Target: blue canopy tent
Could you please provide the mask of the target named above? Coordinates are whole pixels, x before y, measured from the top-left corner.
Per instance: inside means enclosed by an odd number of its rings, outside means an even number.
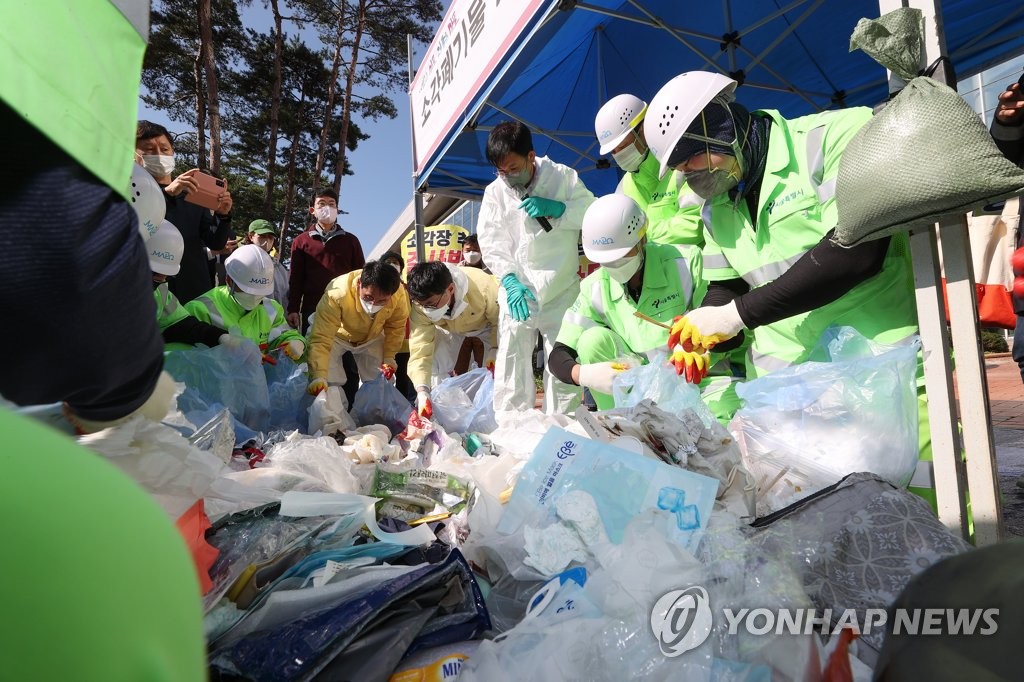
[[[596,196],[615,190],[620,171],[598,155],[592,120],[603,101],[626,91],[649,101],[662,84],[684,70],[713,70],[730,75],[741,83],[736,98],[750,108],[777,108],[790,117],[823,109],[883,102],[894,84],[881,67],[859,52],[849,53],[849,37],[860,17],[873,18],[904,5],[921,8],[925,21],[923,69],[941,55],[949,57],[959,79],[1024,52],[1024,4],[1017,0],[824,0],[729,0],[699,5],[681,0],[518,0],[518,4],[455,0],[424,62],[434,70],[445,39],[452,40],[456,5],[464,12],[519,12],[490,62],[476,61],[475,86],[460,92],[430,136],[414,133],[415,189],[458,197],[478,198],[495,176],[483,153],[488,133],[498,122],[514,118],[530,125],[538,153],[575,168]],[[967,537],[966,494],[969,489],[977,543],[997,542],[1003,532],[992,434],[965,215],[911,235],[918,312],[923,346],[935,468],[923,467],[937,490],[939,519]],[[950,346],[957,356],[959,402],[954,398]],[[941,285],[936,234],[940,234],[946,283],[945,297]],[[412,83],[414,115],[425,88]],[[944,297],[951,313],[948,325],[943,312]]]
[[[849,37],[859,18],[879,16],[878,0],[725,0],[698,4],[681,0],[553,0],[543,3],[425,163],[418,177],[419,188],[437,194],[477,198],[494,175],[483,153],[489,130],[499,121],[517,118],[532,127],[537,153],[574,167],[597,196],[615,190],[620,171],[599,159],[592,121],[600,105],[612,96],[628,91],[648,101],[663,83],[683,70],[718,70],[742,81],[736,98],[750,108],[778,108],[788,117],[836,107],[879,103],[888,93],[886,73],[861,52],[849,52]],[[1024,50],[1024,5],[1018,0],[947,0],[942,5],[947,48],[960,78]]]

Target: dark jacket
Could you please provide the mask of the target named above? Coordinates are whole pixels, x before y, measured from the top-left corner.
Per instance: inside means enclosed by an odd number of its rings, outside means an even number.
[[[163,343],[158,329],[148,261],[133,207],[1,102],[0,129],[4,131],[5,153],[18,162],[0,166],[0,308],[11,327],[0,346],[5,368],[0,373],[0,395],[20,405],[43,404],[66,401],[78,417],[107,422],[129,414],[149,398],[163,367]]]
[[[325,242],[313,225],[292,241],[287,313],[301,313],[303,321],[314,312],[328,284],[336,277],[361,268],[365,263],[362,247],[357,237],[349,232],[335,233]]]
[[[1007,159],[1019,166],[1024,167],[1024,137],[1016,137],[1016,139],[1007,139],[1017,132],[1011,126],[1002,126],[994,118],[990,129],[996,145]],[[1018,222],[1015,238],[1016,249],[1024,247],[1024,227]],[[1019,315],[1024,315],[1024,299],[1012,295],[1014,312]],[[1022,123],[1018,128],[1024,128],[1024,123]],[[1024,130],[1018,132],[1024,133]]]
[[[175,197],[165,194],[167,207],[166,219],[176,226],[183,236],[184,246],[180,272],[170,280],[169,288],[182,304],[200,296],[214,287],[205,247],[215,250],[223,249],[231,234],[231,217],[218,217],[210,210],[186,201],[184,192]]]

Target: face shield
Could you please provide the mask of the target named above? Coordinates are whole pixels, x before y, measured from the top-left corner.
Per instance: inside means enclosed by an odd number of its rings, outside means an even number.
[[[750,129],[750,120],[748,116],[744,130],[740,131],[737,125],[735,116],[725,100],[715,99],[704,109],[687,129],[669,157],[668,166],[675,168],[700,155],[705,155],[704,167],[684,172],[686,181],[694,192],[706,200],[729,191],[739,184],[746,172],[743,149],[746,144]],[[727,157],[724,163],[712,158],[712,154]]]

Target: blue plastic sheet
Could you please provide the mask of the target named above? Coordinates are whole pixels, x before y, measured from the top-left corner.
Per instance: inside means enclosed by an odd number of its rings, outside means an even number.
[[[442,608],[424,624],[419,635],[409,647],[409,651],[474,639],[491,627],[483,599],[469,566],[457,550],[453,550],[442,563],[424,565],[398,577],[384,582],[358,597],[303,616],[278,627],[252,633],[212,653],[210,657],[211,667],[218,672],[258,680],[282,680],[311,679],[326,667],[360,636],[367,627],[397,609],[410,605],[417,597],[449,583],[453,578],[461,581],[463,597],[461,604]],[[421,608],[430,608],[431,604],[423,604]]]

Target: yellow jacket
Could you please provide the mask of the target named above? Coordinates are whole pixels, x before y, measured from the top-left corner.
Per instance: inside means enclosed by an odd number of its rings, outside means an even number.
[[[335,337],[356,347],[384,335],[383,362],[396,367],[395,356],[403,344],[409,312],[409,299],[404,287],[400,286],[389,302],[371,318],[362,307],[359,295],[359,280],[362,270],[355,270],[335,278],[328,285],[317,307],[313,326],[311,330],[308,356],[309,374],[311,379],[327,377],[331,349]]]
[[[466,306],[453,320],[447,317],[436,323],[432,322],[414,305],[411,315],[410,356],[408,375],[414,386],[430,386],[434,351],[435,325],[456,334],[478,333],[490,326],[489,342],[492,349],[497,348],[499,311],[498,300],[498,282],[495,277],[477,268],[449,265],[456,288],[455,300],[458,304],[465,300]]]

